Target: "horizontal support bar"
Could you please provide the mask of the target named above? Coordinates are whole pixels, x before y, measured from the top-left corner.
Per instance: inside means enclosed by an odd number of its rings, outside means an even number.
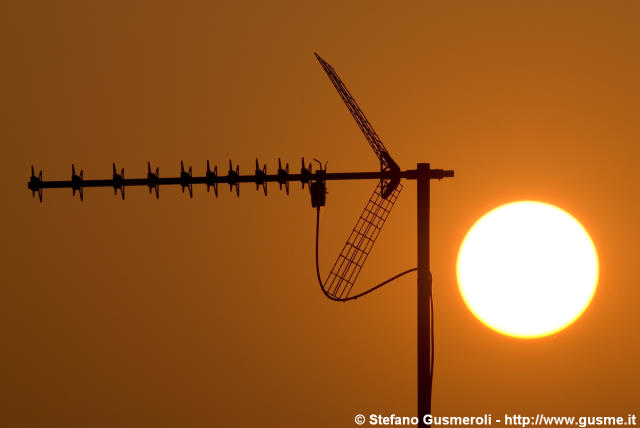
[[[65,188],[116,187],[170,185],[208,184],[221,184],[254,183],[260,184],[270,182],[280,183],[284,181],[305,182],[319,180],[358,180],[390,178],[392,174],[386,171],[364,172],[344,172],[328,173],[321,170],[306,175],[298,174],[289,174],[285,177],[275,174],[261,176],[253,175],[240,175],[236,176],[224,175],[212,177],[191,177],[187,178],[177,177],[141,178],[114,180],[115,179],[49,181],[36,179],[28,182],[28,189],[35,190],[49,188]],[[454,176],[454,170],[430,169],[430,179],[439,179]],[[417,179],[417,170],[400,171],[401,178],[410,179]]]

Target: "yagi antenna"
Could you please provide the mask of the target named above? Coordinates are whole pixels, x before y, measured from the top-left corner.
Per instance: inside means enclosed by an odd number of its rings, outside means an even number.
[[[218,197],[218,184],[225,184],[239,197],[241,183],[254,183],[257,190],[267,195],[268,183],[277,183],[280,190],[290,194],[290,182],[300,182],[303,190],[307,186],[311,199],[311,204],[317,211],[316,244],[316,271],[319,284],[324,294],[332,300],[342,302],[359,298],[406,274],[418,270],[418,406],[419,426],[427,426],[423,417],[431,412],[431,392],[433,369],[433,318],[432,279],[430,271],[429,236],[430,180],[455,176],[452,170],[432,169],[428,163],[418,163],[416,169],[403,171],[394,160],[348,90],[331,65],[315,54],[318,60],[361,130],[379,161],[380,170],[370,172],[327,172],[327,164],[314,159],[319,164],[316,170],[302,158],[300,173],[291,173],[288,163],[283,166],[279,157],[277,172],[273,175],[268,173],[266,164],[261,164],[256,158],[254,174],[241,175],[239,166],[230,161],[226,175],[220,171],[207,160],[205,176],[194,176],[192,167],[185,168],[184,162],[180,161],[180,175],[176,177],[160,177],[159,167],[153,168],[148,161],[146,178],[125,178],[124,168],[118,173],[114,162],[111,179],[85,179],[82,169],[78,174],[73,163],[71,181],[45,181],[40,170],[37,176],[32,165],[28,188],[42,203],[43,189],[58,188],[71,188],[74,196],[77,192],[82,202],[84,198],[84,189],[92,187],[112,187],[115,195],[120,191],[121,199],[125,200],[125,187],[146,186],[149,192],[159,198],[161,185],[177,185],[192,198],[194,184],[205,184],[208,193],[213,187],[213,194]],[[417,181],[418,249],[418,267],[407,270],[360,293],[352,294],[355,283],[403,187],[400,182],[402,178]],[[320,276],[318,258],[319,224],[320,207],[326,204],[326,182],[334,180],[359,180],[374,179],[378,182],[324,282]]]

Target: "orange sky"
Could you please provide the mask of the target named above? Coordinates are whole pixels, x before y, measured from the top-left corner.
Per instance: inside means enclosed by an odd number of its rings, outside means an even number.
[[[25,189],[31,163],[44,170],[44,179],[68,179],[72,162],[84,169],[85,178],[109,178],[113,160],[131,177],[144,177],[147,160],[160,167],[161,176],[178,176],[180,159],[194,166],[194,175],[203,175],[206,158],[223,168],[231,157],[245,174],[253,170],[256,155],[274,172],[278,156],[298,170],[301,156],[328,161],[328,171],[375,170],[377,161],[313,55],[315,50],[336,68],[397,162],[406,169],[421,161],[456,170],[456,178],[432,184],[432,264],[436,318],[436,353],[433,412],[440,415],[521,414],[625,416],[640,411],[637,272],[640,86],[640,6],[634,2],[300,2],[190,2],[189,6],[159,2],[31,2],[8,0],[0,8],[0,45],[3,53],[1,114],[3,191],[0,320],[2,339],[0,406],[3,425],[15,427],[155,427],[266,426],[351,427],[355,413],[414,415],[416,408],[416,288],[414,275],[355,303],[337,304],[326,299],[318,288],[314,270],[314,209],[297,183],[288,198],[271,185],[268,199],[246,184],[239,199],[224,189],[217,200],[197,186],[193,201],[169,186],[156,201],[141,188],[128,190],[124,203],[108,189],[87,189],[83,205],[66,190],[46,190],[42,206]],[[455,276],[456,250],[469,227],[485,212],[501,203],[530,198],[557,205],[574,215],[590,233],[600,256],[600,283],[592,304],[577,322],[552,337],[533,340],[512,339],[487,329],[469,313],[458,293]],[[362,288],[416,264],[415,183],[408,182],[358,282]],[[326,273],[376,183],[372,182],[332,183],[322,215],[321,268]]]

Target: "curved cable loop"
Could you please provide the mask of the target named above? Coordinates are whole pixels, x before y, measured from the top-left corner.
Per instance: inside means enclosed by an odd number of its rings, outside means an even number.
[[[350,297],[342,298],[337,298],[326,291],[320,275],[318,258],[319,238],[319,229],[320,207],[317,207],[316,236],[316,246],[315,251],[316,267],[316,271],[318,282],[322,291],[326,297],[334,301],[339,301],[343,302],[356,299],[370,293],[394,280],[418,269],[417,267],[406,270],[376,285],[365,291]],[[435,359],[434,347],[435,343],[434,326],[434,318],[433,299],[432,296],[429,300],[429,315],[431,319],[430,326],[431,326],[429,339],[431,351],[430,358],[430,373],[431,379],[433,379],[433,375]],[[431,281],[431,272],[429,272],[429,281]],[[433,384],[429,384],[429,389],[431,390]]]

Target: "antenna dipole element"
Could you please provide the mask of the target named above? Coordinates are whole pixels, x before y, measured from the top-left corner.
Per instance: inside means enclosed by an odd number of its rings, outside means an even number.
[[[80,200],[83,201],[83,188],[82,184],[83,180],[83,170],[80,170],[80,174],[76,174],[75,166],[76,165],[72,164],[72,174],[71,181],[72,195],[75,196],[77,190],[78,191]]]
[[[154,174],[151,169],[150,162],[148,162],[147,181],[147,185],[149,189],[149,195],[155,190],[156,199],[159,199],[159,168],[157,166]]]
[[[113,164],[113,181],[114,195],[117,195],[117,191],[120,190],[122,199],[125,200],[125,187],[124,183],[125,177],[124,169],[123,167],[120,174],[117,173],[115,162]]]
[[[190,165],[187,171],[185,171],[184,164],[182,160],[180,163],[181,170],[180,175],[180,180],[181,180],[180,184],[182,189],[183,194],[186,188],[188,188],[190,198],[193,198],[192,174],[192,168]]]

